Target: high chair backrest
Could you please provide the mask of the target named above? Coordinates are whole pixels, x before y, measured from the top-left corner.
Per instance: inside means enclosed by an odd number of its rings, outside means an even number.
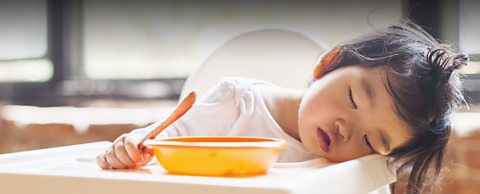
[[[204,63],[197,68],[187,79],[181,94],[181,98],[187,93],[194,89],[200,97],[207,89],[211,88],[224,77],[229,76],[236,76],[264,80],[285,87],[298,88],[307,87],[308,83],[311,78],[314,63],[320,54],[326,50],[326,46],[321,42],[300,32],[285,29],[275,28],[270,28],[251,31],[240,35],[227,42],[211,54]]]

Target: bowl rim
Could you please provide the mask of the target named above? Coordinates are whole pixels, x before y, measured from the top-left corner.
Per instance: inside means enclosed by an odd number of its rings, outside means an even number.
[[[182,147],[189,148],[193,147],[210,148],[270,148],[283,149],[288,147],[288,143],[282,139],[266,137],[252,137],[230,136],[187,136],[183,137],[171,137],[159,139],[149,140],[145,141],[143,145],[155,148],[156,147]],[[244,140],[235,142],[236,141],[200,141],[196,142],[178,141],[181,140]]]

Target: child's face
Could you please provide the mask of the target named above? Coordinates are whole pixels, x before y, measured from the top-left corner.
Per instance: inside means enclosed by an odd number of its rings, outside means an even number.
[[[386,72],[381,68],[368,68],[355,65],[337,69],[325,75],[313,83],[303,97],[299,108],[299,135],[302,142],[307,149],[333,161],[344,161],[375,153],[387,155],[394,149],[404,144],[410,139],[411,133],[407,125],[396,113],[393,99],[388,92],[386,86]],[[367,144],[367,139],[372,148]]]

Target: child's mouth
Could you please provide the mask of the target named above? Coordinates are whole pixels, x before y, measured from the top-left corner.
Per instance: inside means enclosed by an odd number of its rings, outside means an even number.
[[[320,146],[324,152],[328,152],[331,141],[327,133],[321,129],[319,127],[317,130],[317,135],[319,142]]]

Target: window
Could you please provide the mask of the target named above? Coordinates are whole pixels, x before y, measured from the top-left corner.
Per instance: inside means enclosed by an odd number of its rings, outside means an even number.
[[[167,78],[185,77],[223,43],[240,34],[264,26],[280,26],[299,29],[313,33],[317,37],[327,37],[328,43],[337,43],[342,39],[346,40],[369,30],[367,14],[372,12],[372,20],[377,27],[398,21],[402,14],[400,2],[387,2],[369,1],[354,7],[350,4],[341,3],[311,2],[281,1],[177,1],[173,0],[153,1],[144,0],[130,1],[110,1],[84,0],[83,9],[83,51],[85,68],[84,72],[86,76],[92,79],[149,79],[162,77]],[[335,34],[326,30],[325,26],[343,26],[347,29],[337,28]],[[336,18],[334,22],[323,18]]]
[[[45,0],[20,0],[16,1],[0,1],[0,22],[1,26],[0,37],[0,82],[40,82],[49,80],[53,73],[53,68],[51,63],[47,58],[47,6]]]
[[[480,49],[479,45],[480,41],[480,37],[478,35],[480,31],[480,25],[477,18],[480,18],[480,12],[478,11],[480,7],[480,1],[460,0],[459,3],[459,40],[460,48],[465,52],[469,54],[471,58],[471,63],[464,72],[471,75],[476,74],[480,74]]]
[[[473,54],[480,54],[480,48],[478,44],[480,42],[480,38],[477,33],[480,32],[480,25],[478,22],[478,18],[480,18],[480,12],[478,12],[478,8],[480,8],[480,1],[460,0],[459,9],[459,39],[460,45],[465,52]]]
[[[434,0],[428,0],[420,1],[410,0],[408,2],[407,13],[412,19],[423,27],[437,38],[454,46],[459,48],[461,52],[467,53],[470,57],[470,61],[469,65],[460,71],[464,79],[463,84],[467,101],[471,103],[480,103],[480,62],[478,44],[480,40],[477,34],[480,26],[477,21],[480,16],[478,12],[480,5],[479,1],[461,0],[444,0],[440,1]]]
[[[84,59],[84,72],[87,77],[93,79],[144,79],[167,78],[184,78],[207,57],[210,52],[218,46],[218,41],[205,44],[201,42],[204,35],[211,36],[215,30],[214,25],[218,20],[215,12],[201,13],[206,10],[196,7],[206,2],[185,3],[174,1],[107,1],[85,0],[83,13],[84,19],[83,27],[84,31],[83,47]]]
[[[268,27],[286,28],[304,32],[327,45],[335,45],[370,31],[373,28],[386,26],[399,21],[402,16],[402,1],[371,0],[360,2],[290,1],[222,0],[214,1],[138,0],[134,1],[120,0],[29,0],[6,3],[19,7],[20,11],[5,6],[6,13],[22,14],[19,20],[12,22],[10,27],[21,33],[0,34],[0,41],[10,41],[12,46],[0,48],[0,76],[14,82],[9,85],[0,83],[0,98],[11,99],[11,103],[20,104],[49,105],[81,105],[85,101],[102,98],[107,99],[177,99],[185,78],[209,56],[213,51],[232,38],[248,31]],[[9,17],[0,14],[3,25],[10,24],[8,19],[2,20]],[[7,78],[15,75],[19,78]]]
[[[469,101],[473,103],[480,103],[480,50],[479,46],[480,40],[478,33],[480,30],[480,25],[478,22],[478,18],[480,18],[480,12],[478,12],[480,5],[480,1],[460,0],[458,2],[458,40],[460,48],[463,52],[468,53],[470,57],[470,63],[463,71],[467,79],[465,80],[464,84],[467,96]]]

